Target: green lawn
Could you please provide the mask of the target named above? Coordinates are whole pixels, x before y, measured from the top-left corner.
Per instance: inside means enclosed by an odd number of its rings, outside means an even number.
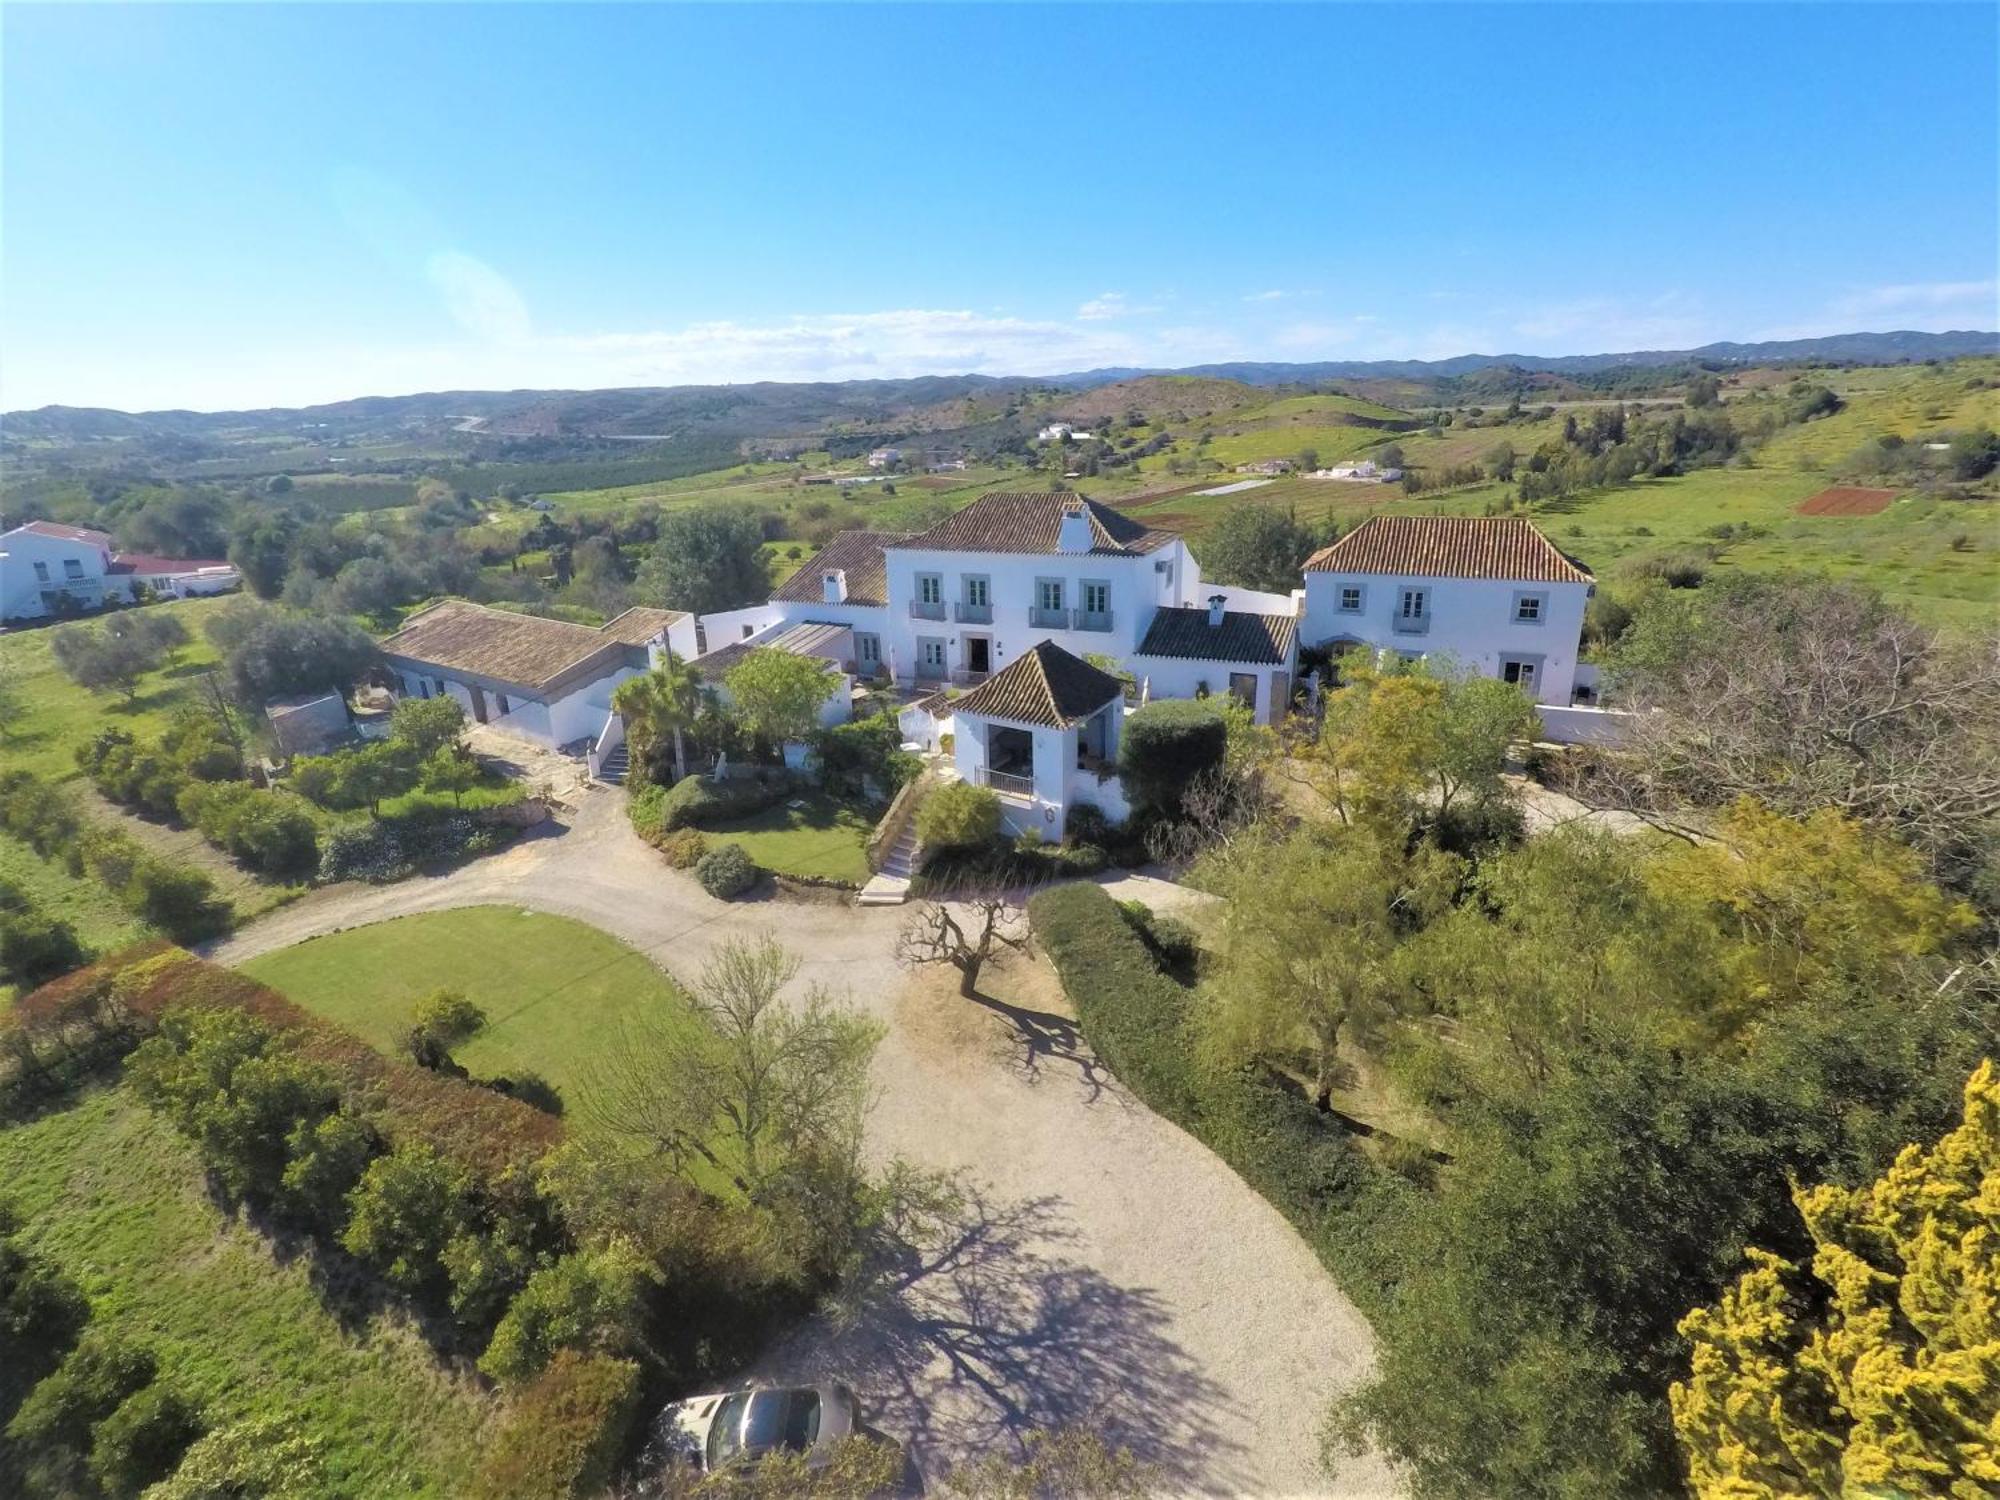
[[[496,906],[410,916],[317,938],[243,964],[243,971],[362,1037],[385,1053],[398,1054],[415,999],[440,986],[460,989],[487,1014],[488,1027],[453,1054],[477,1077],[531,1070],[550,1080],[574,1107],[593,1053],[616,1035],[621,1018],[664,1007],[679,1012],[685,1003],[674,985],[645,954],[592,927],[569,919]]]
[[[196,700],[202,671],[218,659],[202,632],[202,622],[230,602],[226,596],[167,602],[144,607],[170,612],[186,625],[191,638],[175,666],[142,677],[131,700],[119,693],[93,694],[73,684],[55,665],[51,645],[55,628],[16,630],[0,636],[0,676],[16,689],[23,709],[0,743],[0,758],[8,766],[62,780],[79,774],[74,757],[76,749],[105,727],[119,727],[145,739],[164,730],[174,709]]]
[[[275,1413],[323,1442],[331,1494],[453,1497],[464,1494],[494,1402],[468,1378],[445,1369],[401,1316],[375,1315],[344,1329],[313,1285],[308,1257],[279,1260],[261,1233],[219,1213],[207,1197],[199,1164],[186,1142],[120,1087],[28,1124],[0,1130],[0,1186],[24,1221],[26,1243],[80,1283],[92,1306],[92,1325],[154,1352],[164,1376],[221,1426],[259,1413]]]
[[[878,809],[809,791],[741,820],[708,831],[710,838],[740,844],[758,865],[782,874],[812,879],[834,880],[857,886],[865,884],[871,875],[865,859],[865,845],[881,813]]]

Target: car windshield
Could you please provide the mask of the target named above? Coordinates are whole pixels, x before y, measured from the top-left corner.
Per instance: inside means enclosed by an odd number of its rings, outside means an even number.
[[[753,1459],[779,1447],[802,1451],[810,1448],[818,1435],[821,1410],[819,1394],[811,1390],[745,1392],[728,1398],[719,1412],[707,1445],[711,1468],[739,1455]]]

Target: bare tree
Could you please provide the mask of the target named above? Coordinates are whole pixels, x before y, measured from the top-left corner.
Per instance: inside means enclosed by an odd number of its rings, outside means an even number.
[[[981,970],[999,947],[1021,952],[1028,944],[1024,907],[1002,896],[978,896],[961,903],[964,919],[943,902],[924,902],[913,910],[896,940],[897,963],[908,968],[937,963],[947,963],[959,971],[961,997],[973,997]]]
[[[585,1110],[603,1131],[660,1151],[685,1176],[701,1162],[752,1198],[780,1171],[803,1160],[854,1161],[868,1097],[867,1069],[882,1030],[817,984],[789,1003],[779,993],[797,976],[800,960],[768,935],[724,944],[703,970],[691,993],[692,1013],[664,1008],[630,1020],[594,1071]]]
[[[1621,706],[1634,711],[1626,741],[1614,751],[1587,752],[1572,760],[1567,789],[1589,804],[1625,809],[1685,838],[1708,832],[1702,812],[1750,795],[1794,816],[1827,806],[1897,834],[1925,852],[1945,875],[1962,875],[1979,860],[2000,813],[2000,650],[1993,639],[1945,639],[1864,592],[1841,585],[1788,581],[1784,586],[1743,584],[1697,601],[1667,595],[1655,620],[1642,615],[1616,681]]]

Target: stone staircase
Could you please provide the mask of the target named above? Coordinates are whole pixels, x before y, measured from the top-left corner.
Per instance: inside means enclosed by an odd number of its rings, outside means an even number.
[[[863,906],[900,905],[908,901],[911,879],[916,871],[919,847],[914,810],[931,784],[927,778],[906,789],[904,796],[909,804],[891,816],[900,816],[900,826],[894,839],[876,860],[876,872],[862,889],[856,903]]]
[[[625,744],[620,743],[607,756],[600,767],[596,779],[606,784],[614,786],[624,785],[629,771],[629,753]]]

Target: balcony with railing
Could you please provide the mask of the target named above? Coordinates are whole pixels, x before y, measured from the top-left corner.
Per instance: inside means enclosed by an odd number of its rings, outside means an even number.
[[[991,602],[976,603],[967,601],[960,601],[954,605],[954,616],[957,622],[965,623],[991,624],[993,617]]]
[[[1032,775],[998,771],[989,767],[982,770],[981,779],[984,785],[1001,794],[1026,798],[1033,798],[1035,787]]]
[[[1037,605],[1030,609],[1030,625],[1037,628],[1058,629],[1067,629],[1069,612],[1062,607],[1050,608]]]
[[[909,613],[914,618],[941,621],[946,619],[946,607],[943,601],[930,601],[914,598],[909,602]]]
[[[1108,632],[1112,629],[1112,613],[1108,610],[1095,611],[1080,608],[1073,611],[1072,628],[1079,631]]]

